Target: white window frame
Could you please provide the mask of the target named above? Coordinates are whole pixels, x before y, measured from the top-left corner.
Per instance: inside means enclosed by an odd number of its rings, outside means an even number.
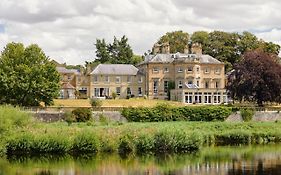
[[[94,75],[93,80],[94,83],[98,83],[98,75]]]
[[[183,84],[182,80],[179,80],[178,83],[178,89],[182,89],[183,88]]]
[[[120,96],[121,92],[121,87],[116,87],[116,94]],[[118,91],[119,89],[119,93]]]
[[[215,70],[215,74],[220,74],[221,72],[221,68],[216,68]]]
[[[121,77],[120,76],[116,76],[115,81],[118,85],[119,84],[121,83]]]
[[[138,96],[142,96],[142,87],[138,87]]]
[[[169,72],[169,68],[167,67],[164,68],[164,73],[168,73]]]
[[[159,83],[158,80],[153,80],[153,94],[158,94]]]
[[[132,76],[128,75],[127,78],[127,83],[131,83],[132,81]]]
[[[178,71],[176,72],[181,73],[183,72],[183,68],[182,67],[178,67]]]
[[[138,83],[142,83],[142,76],[138,76]]]
[[[188,66],[187,71],[188,73],[193,72],[193,67],[192,66]],[[189,69],[190,67],[191,69],[192,70]]]
[[[153,67],[153,73],[159,73],[159,67]]]
[[[167,93],[168,93],[169,85],[169,81],[165,80],[163,84],[164,86],[164,92]]]
[[[105,82],[108,83],[110,82],[109,77],[108,75],[105,75]]]

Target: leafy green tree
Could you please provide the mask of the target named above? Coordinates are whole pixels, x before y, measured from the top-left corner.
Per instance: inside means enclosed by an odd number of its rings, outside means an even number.
[[[43,51],[38,45],[34,44],[30,45],[25,48],[23,44],[14,42],[6,45],[4,49],[1,54],[0,61],[0,103],[6,103],[15,105],[28,106],[38,106],[42,101],[46,105],[50,105],[53,101],[54,98],[58,96],[59,88],[60,88],[59,83],[60,76],[56,69],[55,65],[50,62],[49,58],[45,55]]]
[[[97,39],[96,44],[96,55],[97,59],[93,62],[103,63],[120,64],[136,64],[140,62],[141,61],[143,61],[137,57],[134,56],[131,47],[128,43],[128,39],[126,36],[122,36],[120,39],[120,40],[115,37],[112,43],[107,44],[104,39],[100,40],[101,39]]]
[[[176,31],[172,32],[168,32],[164,35],[162,36],[158,42],[158,44],[169,43],[170,48],[170,52],[173,53],[174,53],[178,52],[183,53],[185,48],[188,43],[189,39],[189,34],[182,31]]]
[[[233,99],[241,100],[254,101],[260,106],[262,106],[264,102],[281,102],[281,66],[278,62],[276,55],[267,53],[260,49],[258,50],[246,52],[243,56],[241,61],[234,66],[234,70],[228,78],[228,83],[227,88],[229,91]]]
[[[205,31],[197,31],[192,34],[190,40],[191,38],[192,43],[200,43],[202,45],[202,49],[205,50],[208,45],[210,44],[209,41],[209,33]]]

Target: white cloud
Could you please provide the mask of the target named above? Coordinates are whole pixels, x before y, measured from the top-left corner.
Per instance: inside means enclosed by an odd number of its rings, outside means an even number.
[[[52,58],[71,64],[83,64],[85,60],[92,60],[95,56],[95,50],[94,43],[97,38],[104,38],[110,43],[114,36],[120,37],[125,34],[129,39],[129,42],[135,53],[141,54],[148,50],[159,37],[167,32],[177,30],[182,30],[191,33],[197,30],[217,30],[234,31],[238,32],[246,30],[255,31],[267,31],[265,32],[256,32],[257,36],[266,40],[281,44],[280,34],[281,34],[280,26],[281,14],[280,12],[281,4],[278,0],[250,0],[246,1],[242,0],[199,0],[195,1],[185,0],[79,0],[67,0],[63,1],[59,0],[50,0],[46,1],[32,0],[0,0],[0,21],[5,27],[5,32],[0,34],[0,47],[3,48],[5,44],[12,41],[21,42],[27,45],[32,43],[36,43]]]

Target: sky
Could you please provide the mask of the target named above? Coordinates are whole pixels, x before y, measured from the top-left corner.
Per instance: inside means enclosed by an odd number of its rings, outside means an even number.
[[[10,42],[21,42],[27,45],[34,43],[38,44],[51,59],[54,59],[61,63],[74,64],[84,64],[85,61],[92,61],[95,57],[95,40],[104,38],[108,42],[112,42],[114,36],[119,38],[125,34],[128,38],[131,46],[135,54],[141,55],[148,50],[151,49],[153,44],[163,35],[167,32],[179,30],[192,34],[195,31],[202,30],[206,31],[221,30],[228,32],[235,32],[250,31],[260,38],[266,41],[271,41],[277,44],[281,44],[281,2],[278,0],[0,0],[0,50],[2,51],[6,44]]]

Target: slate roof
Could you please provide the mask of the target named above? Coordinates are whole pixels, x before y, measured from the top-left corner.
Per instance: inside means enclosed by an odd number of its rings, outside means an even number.
[[[67,69],[64,67],[56,67],[56,69],[59,73],[66,74],[70,74],[68,73],[72,74],[70,73],[79,74],[80,74],[79,70],[75,69]]]
[[[100,64],[90,73],[93,74],[98,75],[102,74],[103,75],[137,75],[139,70],[134,66],[129,64]]]
[[[200,63],[213,64],[224,64],[213,57],[209,55],[205,55],[189,54],[177,53],[175,54],[164,54],[148,55],[145,57],[145,61],[140,64],[151,63],[171,63],[175,61],[176,61],[192,62],[196,60],[200,62]]]

